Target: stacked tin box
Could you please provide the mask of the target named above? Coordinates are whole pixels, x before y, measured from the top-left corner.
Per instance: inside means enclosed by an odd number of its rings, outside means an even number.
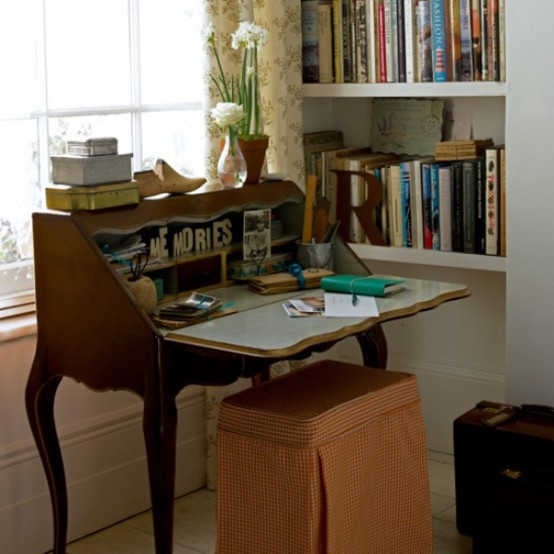
[[[78,210],[82,209],[93,210],[138,203],[139,199],[138,184],[132,178],[131,154],[118,154],[118,143],[115,137],[67,141],[67,155],[51,156],[52,166],[53,185],[46,188],[46,204],[49,209],[70,210]]]

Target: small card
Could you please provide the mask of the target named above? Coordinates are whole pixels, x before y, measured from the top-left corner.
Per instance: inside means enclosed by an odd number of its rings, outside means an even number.
[[[330,317],[377,317],[379,314],[375,297],[340,293],[324,293],[325,316]]]

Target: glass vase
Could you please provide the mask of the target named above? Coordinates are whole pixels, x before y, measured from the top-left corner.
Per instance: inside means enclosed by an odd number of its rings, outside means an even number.
[[[247,173],[247,167],[245,159],[238,142],[236,134],[231,131],[226,136],[224,145],[217,165],[219,179],[224,189],[237,188],[242,187],[246,179]]]

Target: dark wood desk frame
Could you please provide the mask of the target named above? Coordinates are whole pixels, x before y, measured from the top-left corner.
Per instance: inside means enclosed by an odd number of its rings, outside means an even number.
[[[64,554],[67,540],[68,508],[64,466],[54,418],[54,400],[59,384],[64,377],[69,377],[97,391],[126,390],[133,392],[144,400],[143,429],[146,449],[154,525],[156,554],[172,553],[177,411],[175,401],[177,394],[188,385],[226,385],[241,377],[252,377],[262,374],[275,360],[307,356],[313,351],[323,351],[347,336],[355,336],[360,344],[365,365],[385,368],[387,356],[386,340],[378,320],[365,321],[330,335],[315,336],[305,344],[292,344],[284,350],[263,352],[211,346],[200,341],[162,332],[136,302],[121,278],[107,261],[93,235],[101,230],[117,228],[131,232],[152,221],[166,222],[184,213],[188,221],[210,221],[229,211],[285,207],[285,222],[299,235],[303,210],[304,195],[292,182],[281,182],[232,190],[143,201],[137,205],[93,212],[39,213],[33,215],[38,336],[36,353],[26,388],[26,407],[32,431],[45,471],[51,496],[54,524],[54,554]],[[451,299],[467,295],[469,291],[461,289],[397,313],[391,313],[389,319],[413,314]],[[345,244],[341,243],[340,254],[348,262],[337,269],[364,275],[370,273]]]

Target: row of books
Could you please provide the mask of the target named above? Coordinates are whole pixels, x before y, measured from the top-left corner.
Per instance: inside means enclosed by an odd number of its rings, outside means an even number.
[[[392,246],[493,255],[506,255],[505,226],[505,147],[494,146],[490,140],[472,141],[474,148],[442,148],[446,143],[438,143],[435,156],[413,157],[375,152],[368,147],[340,147],[341,131],[329,131],[320,133],[307,133],[304,138],[305,155],[308,162],[308,172],[317,175],[321,193],[330,201],[329,219],[334,223],[339,194],[350,194],[349,202],[352,207],[365,206],[367,198],[367,187],[362,176],[352,175],[348,184],[349,190],[338,190],[337,170],[371,173],[377,178],[382,188],[383,200],[371,215],[386,243]],[[359,219],[352,213],[348,238],[352,242],[360,243],[369,242]],[[324,146],[324,139],[335,141],[335,146]],[[449,152],[454,152],[455,159],[448,160]]]
[[[472,81],[505,81],[505,43],[504,0],[302,0],[302,37],[303,79],[305,83],[366,83]]]

